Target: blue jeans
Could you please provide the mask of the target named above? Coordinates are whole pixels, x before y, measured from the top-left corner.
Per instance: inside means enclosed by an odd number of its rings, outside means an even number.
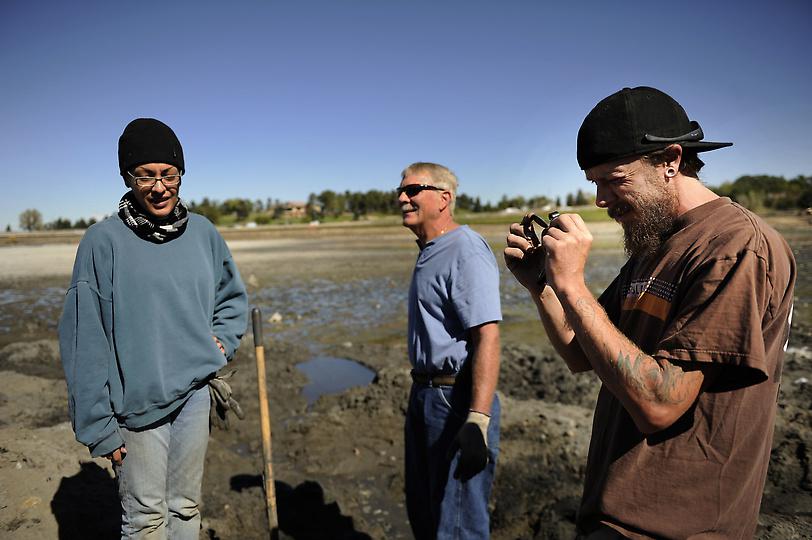
[[[199,505],[204,463],[209,434],[209,414],[210,400],[208,387],[204,386],[193,392],[184,405],[162,421],[142,429],[133,430],[120,426],[127,453],[122,465],[115,469],[122,510],[122,538],[149,539],[198,540],[200,525]]]
[[[436,387],[412,384],[405,426],[405,482],[407,511],[412,530],[417,540],[450,539],[489,539],[489,524],[488,503],[498,454],[499,438],[500,406],[498,396],[494,395],[488,432],[489,462],[485,469],[466,482],[454,478],[459,452],[449,457],[449,450],[467,415],[470,403],[470,389],[446,386]]]

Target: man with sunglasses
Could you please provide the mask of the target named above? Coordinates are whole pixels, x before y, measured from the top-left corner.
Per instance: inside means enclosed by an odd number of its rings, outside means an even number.
[[[602,383],[594,415],[583,496],[576,521],[580,539],[647,538],[749,538],[754,536],[770,453],[783,354],[789,334],[796,269],[791,249],[780,235],[756,215],[727,198],[719,197],[697,179],[703,164],[697,154],[731,145],[705,141],[701,128],[672,97],[652,87],[626,88],[600,101],[584,119],[577,138],[578,163],[597,190],[596,204],[622,225],[628,261],[598,300],[585,285],[584,269],[593,236],[578,214],[564,214],[554,219],[535,247],[518,223],[511,225],[504,254],[507,266],[531,294],[551,342],[573,372],[592,370]],[[547,282],[537,280],[543,267]]]
[[[453,214],[458,179],[447,167],[431,163],[415,163],[404,169],[397,193],[403,224],[416,235],[419,252],[410,286],[408,309],[408,349],[413,378],[405,424],[405,472],[407,512],[416,539],[480,539],[489,537],[488,501],[498,452],[500,404],[495,391],[499,372],[500,348],[498,323],[501,319],[498,270],[493,253],[483,238],[468,227],[456,224]]]
[[[210,394],[206,383],[233,357],[247,324],[247,296],[233,259],[221,236],[206,218],[189,212],[178,197],[185,166],[182,148],[173,130],[157,119],[139,118],[128,124],[119,140],[119,171],[129,191],[120,199],[118,213],[89,228],[79,246],[59,328],[61,357],[67,381],[70,414],[77,440],[88,446],[92,456],[103,456],[113,462],[121,505],[121,537],[128,538],[198,539],[201,519],[199,509],[203,467],[209,433]]]

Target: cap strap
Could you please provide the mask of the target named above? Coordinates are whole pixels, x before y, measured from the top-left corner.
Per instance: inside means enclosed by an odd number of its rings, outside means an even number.
[[[674,137],[662,137],[649,134],[648,133],[644,134],[644,140],[648,142],[671,142],[694,141],[699,141],[704,138],[704,134],[701,128],[697,125],[696,129],[682,135]]]

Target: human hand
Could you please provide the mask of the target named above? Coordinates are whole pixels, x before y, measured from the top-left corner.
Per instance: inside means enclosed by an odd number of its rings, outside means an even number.
[[[459,450],[460,455],[454,477],[466,481],[485,469],[489,458],[487,442],[487,431],[490,419],[489,415],[476,411],[469,411],[468,417],[456,436],[451,448],[451,456]]]
[[[504,251],[504,258],[507,267],[521,285],[533,294],[539,294],[543,286],[539,284],[538,279],[541,272],[544,267],[544,250],[540,247],[535,247],[525,235],[522,224],[514,223],[510,225],[509,233],[506,239],[507,245]]]
[[[582,218],[576,214],[563,214],[556,219],[553,225],[546,230],[545,234],[541,239],[541,243],[546,254],[545,263],[547,282],[558,293],[570,285],[584,283],[584,269],[593,238]]]
[[[223,345],[217,337],[213,335],[212,337],[214,340],[216,344],[222,353],[225,355],[226,353],[225,349]]]
[[[120,447],[110,454],[103,456],[111,461],[113,465],[117,466],[121,466],[126,456],[127,452],[125,445]]]

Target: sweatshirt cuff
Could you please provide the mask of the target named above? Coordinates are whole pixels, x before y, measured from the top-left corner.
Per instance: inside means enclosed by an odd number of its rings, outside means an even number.
[[[117,429],[105,438],[93,445],[89,446],[89,449],[92,457],[100,457],[108,455],[124,445],[124,441]]]

